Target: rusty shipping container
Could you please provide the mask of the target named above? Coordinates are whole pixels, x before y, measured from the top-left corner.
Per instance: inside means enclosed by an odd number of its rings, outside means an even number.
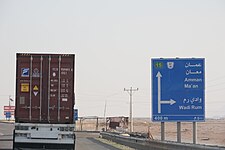
[[[16,72],[16,98],[15,121],[18,123],[38,123],[67,124],[72,124],[73,120],[74,97],[74,63],[75,55],[71,54],[37,54],[17,53]]]

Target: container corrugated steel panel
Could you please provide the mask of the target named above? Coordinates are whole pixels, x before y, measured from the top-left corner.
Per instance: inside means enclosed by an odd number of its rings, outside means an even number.
[[[73,118],[74,110],[73,112],[74,102],[74,63],[75,55],[71,54],[33,54],[17,53],[17,59],[16,82],[16,101],[15,120],[16,122],[31,123],[73,123]]]

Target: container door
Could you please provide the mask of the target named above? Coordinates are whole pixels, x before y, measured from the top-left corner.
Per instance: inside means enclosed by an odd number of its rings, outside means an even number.
[[[74,63],[73,59],[70,58],[72,57],[56,56],[48,56],[50,57],[49,62],[49,80],[48,78],[49,84],[48,94],[49,108],[48,112],[49,114],[49,122],[53,122],[52,123],[56,122],[71,123],[71,120],[73,120],[72,115],[73,117],[73,109],[74,101],[73,97],[74,85],[74,72],[73,68],[74,66],[73,62]]]
[[[30,104],[30,73],[31,75],[30,66],[31,58],[29,57],[21,57],[17,59],[17,73],[16,92],[16,105],[15,116],[16,122],[19,118],[19,121],[25,121],[29,120]]]
[[[59,114],[60,122],[71,123],[73,123],[73,118],[74,110],[73,112],[74,102],[74,57],[68,57],[64,56],[61,60],[60,73],[60,100],[59,104],[60,108]]]
[[[41,56],[33,56],[32,62],[31,65],[32,65],[31,69],[31,77],[30,81],[31,91],[30,90],[31,98],[31,120],[37,122],[42,120],[41,113],[42,109],[41,105],[42,99],[42,78],[41,73],[42,75],[43,61],[43,57]]]
[[[61,56],[55,56],[53,57],[49,56],[49,85],[48,94],[49,108],[48,106],[49,120],[51,122],[56,122],[60,121],[60,117],[59,119],[58,115],[60,108],[60,70],[61,60]]]

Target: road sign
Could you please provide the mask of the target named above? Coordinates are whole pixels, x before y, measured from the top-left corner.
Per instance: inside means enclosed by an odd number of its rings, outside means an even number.
[[[15,106],[4,106],[4,110],[15,110]]]
[[[11,117],[11,112],[9,111],[10,112],[6,112],[6,119],[10,119]]]
[[[11,111],[7,110],[9,111],[4,111],[4,115],[6,116],[7,112],[10,112],[12,116],[13,115],[14,117],[14,110],[9,110]]]
[[[4,106],[4,115],[7,115],[7,112],[10,112],[10,115],[14,115],[15,106]]]
[[[178,121],[205,121],[205,65],[204,67],[205,61],[203,58],[185,58],[180,59],[178,58],[176,59],[152,59],[152,120],[161,122]]]
[[[78,120],[78,109],[74,109],[74,121]]]

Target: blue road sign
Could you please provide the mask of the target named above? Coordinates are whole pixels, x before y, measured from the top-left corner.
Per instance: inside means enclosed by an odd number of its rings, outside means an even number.
[[[74,109],[74,121],[78,120],[78,109]]]
[[[11,117],[11,112],[9,111],[5,113],[6,117],[6,119],[10,119]]]
[[[160,122],[179,121],[190,121],[197,122],[205,120],[205,65],[204,67],[205,61],[203,58],[184,58],[180,59],[179,58],[175,59],[152,59],[152,120]]]

